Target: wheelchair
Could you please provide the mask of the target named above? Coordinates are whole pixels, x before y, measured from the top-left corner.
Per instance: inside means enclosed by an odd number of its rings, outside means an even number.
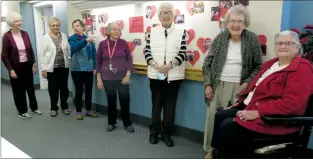
[[[254,140],[257,146],[263,146],[255,150],[254,154],[255,158],[266,159],[270,158],[271,159],[277,159],[281,158],[286,159],[297,158],[295,159],[304,158],[313,158],[312,153],[308,154],[308,150],[307,148],[312,130],[313,122],[313,96],[312,94],[307,105],[306,111],[304,116],[266,116],[262,117],[263,121],[268,124],[273,125],[277,125],[298,126],[302,128],[300,132],[289,136],[283,136],[272,138],[255,138]]]

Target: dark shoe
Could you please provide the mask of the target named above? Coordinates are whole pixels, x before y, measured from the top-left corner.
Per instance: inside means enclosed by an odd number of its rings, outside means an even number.
[[[133,127],[131,125],[124,128],[129,132],[134,132],[135,131]]]
[[[108,132],[113,131],[115,128],[115,126],[113,125],[108,125],[106,129]]]
[[[164,136],[164,134],[161,138],[162,141],[164,141],[167,147],[173,147],[174,145],[173,140],[169,137],[171,136]]]
[[[156,134],[150,134],[149,139],[150,144],[157,144],[158,142],[158,135]]]

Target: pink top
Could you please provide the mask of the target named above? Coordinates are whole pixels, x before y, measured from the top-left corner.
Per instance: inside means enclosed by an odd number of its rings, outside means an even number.
[[[27,57],[26,48],[22,37],[21,32],[19,32],[15,33],[11,32],[16,44],[19,51],[19,56],[20,62],[24,62],[28,61]]]

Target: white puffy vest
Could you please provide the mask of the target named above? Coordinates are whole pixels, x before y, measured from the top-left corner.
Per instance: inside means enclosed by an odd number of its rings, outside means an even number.
[[[173,23],[169,29],[167,29],[167,37],[166,39],[165,33],[165,29],[164,27],[160,25],[156,27],[151,28],[150,39],[151,54],[153,58],[158,64],[159,66],[164,65],[164,61],[166,61],[166,65],[167,64],[171,61],[178,55],[180,49],[183,33],[184,35],[184,30],[185,29],[177,27]],[[168,78],[168,81],[179,80],[184,79],[185,77],[185,62],[184,63],[183,61],[181,65],[177,65],[173,68],[169,70],[167,78]],[[149,65],[148,66],[148,77],[152,79],[157,79],[156,72],[158,71]]]

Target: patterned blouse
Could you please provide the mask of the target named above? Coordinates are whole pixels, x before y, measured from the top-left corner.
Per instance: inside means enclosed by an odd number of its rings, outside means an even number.
[[[56,46],[56,55],[55,59],[54,68],[63,68],[65,67],[64,54],[62,50],[62,37],[60,34],[58,38],[53,38],[55,37],[49,36],[51,37],[53,41]]]

